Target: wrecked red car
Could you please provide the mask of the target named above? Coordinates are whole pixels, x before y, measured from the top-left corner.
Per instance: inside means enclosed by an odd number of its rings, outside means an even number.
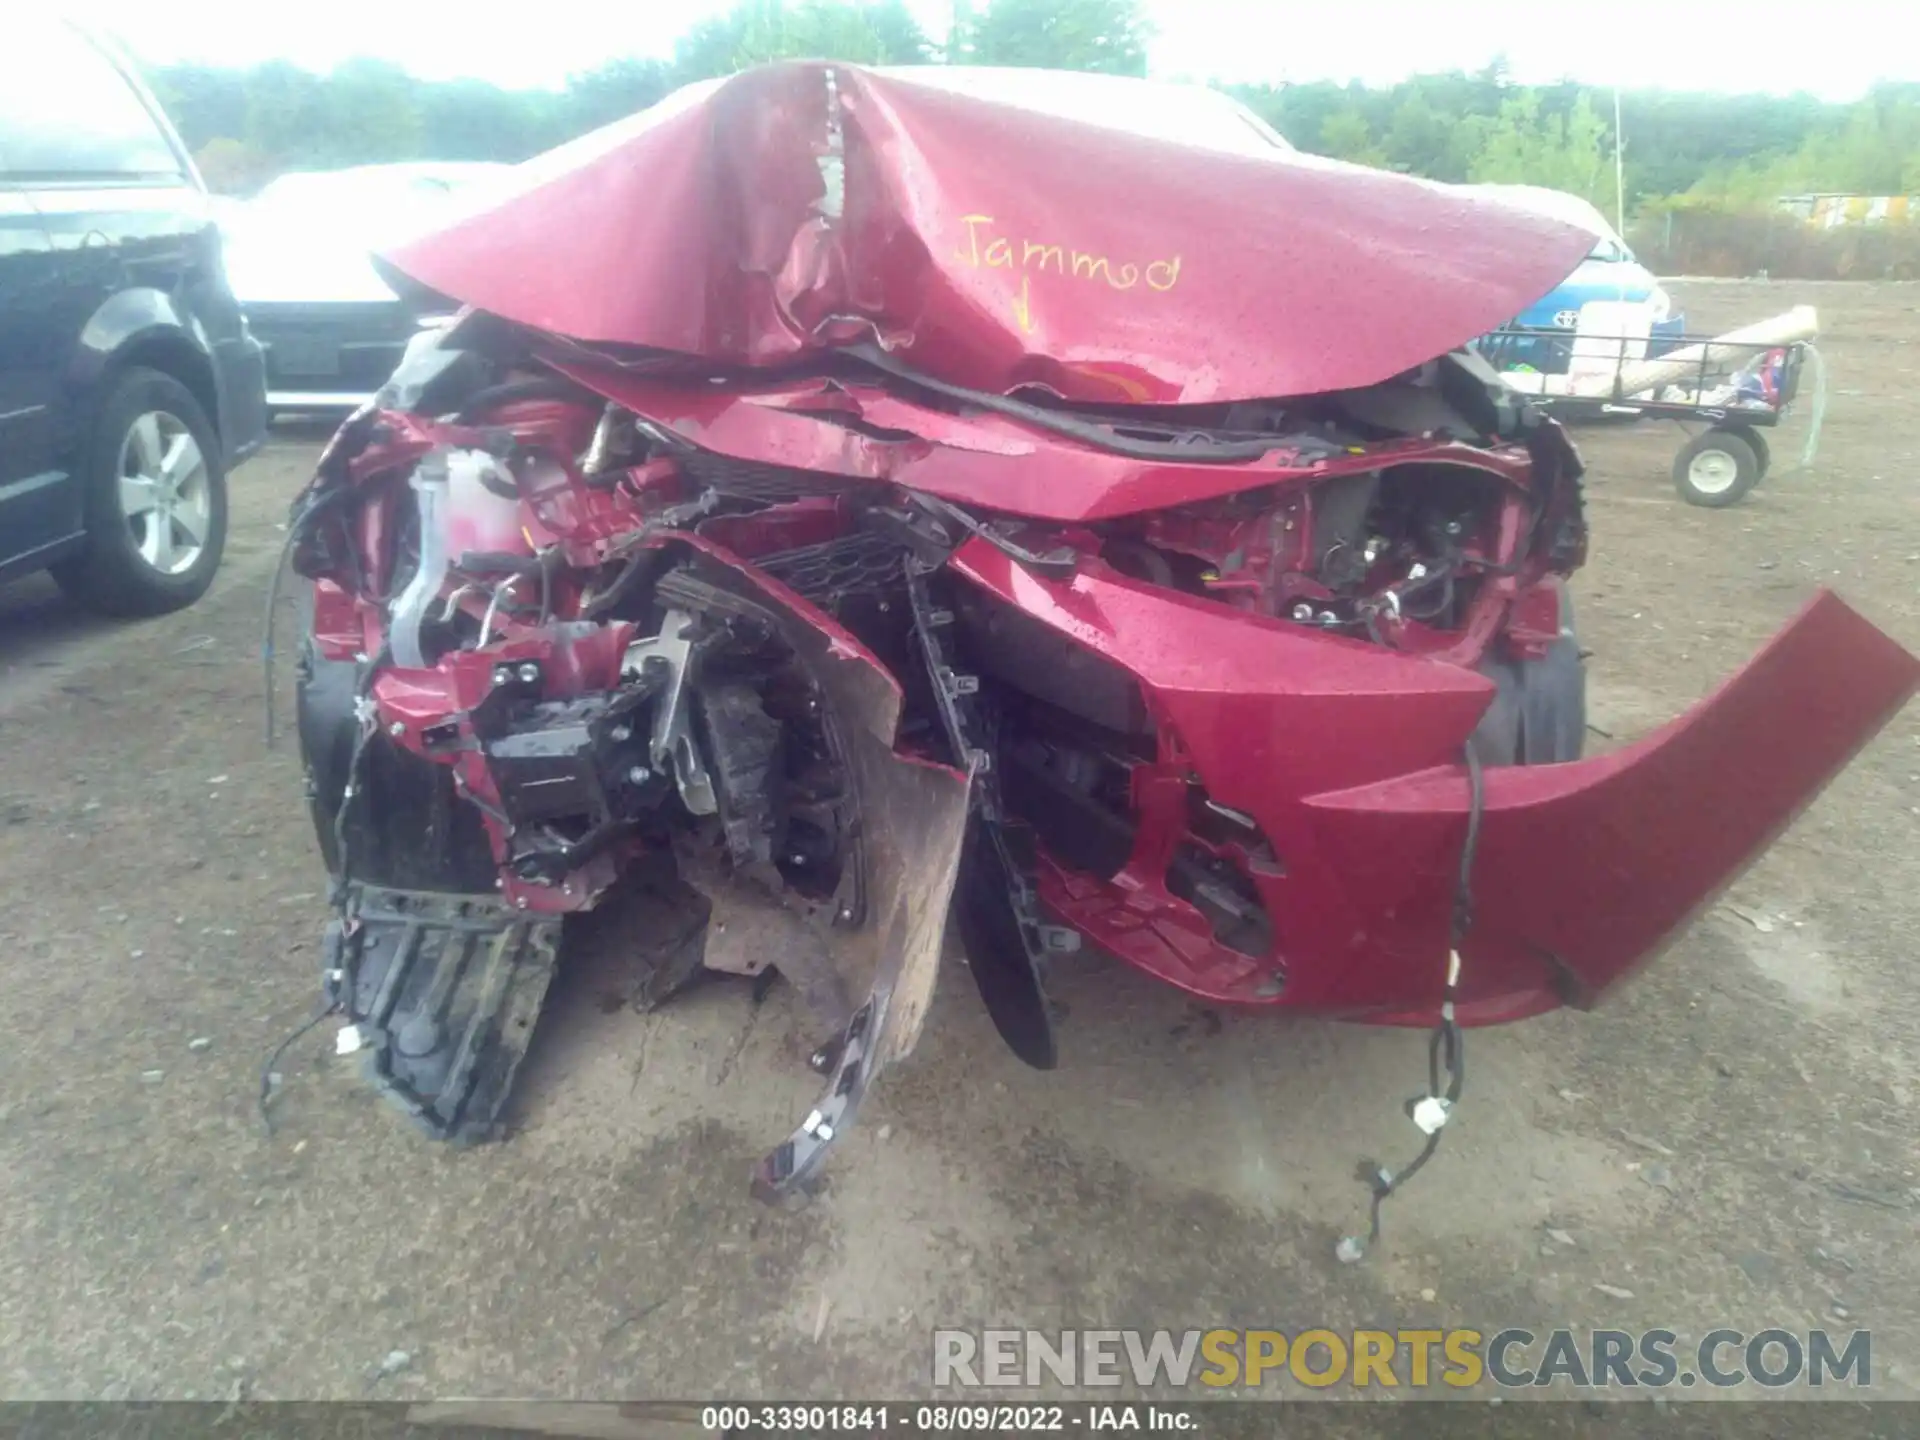
[[[1654,954],[1767,845],[1913,692],[1920,662],[1825,592],[1715,695],[1637,745],[1583,760],[1584,671],[1565,583],[1588,549],[1576,450],[1468,347],[1564,279],[1591,247],[1585,232],[1440,185],[1297,155],[1230,100],[1131,80],[795,63],[704,85],[521,168],[510,191],[385,258],[396,284],[461,308],[334,437],[289,524],[294,567],[314,584],[299,681],[299,725],[316,825],[334,884],[327,990],[380,1083],[434,1135],[466,1141],[492,1133],[577,911],[631,902],[642,1004],[662,1004],[703,970],[785,977],[817,1020],[824,1097],[757,1174],[769,1194],[807,1181],[879,1072],[914,1046],[952,916],[987,1009],[1022,1060],[1055,1064],[1048,959],[1087,946],[1205,1000],[1436,1029],[1433,1083],[1414,1119],[1432,1137],[1457,1091],[1459,1030],[1595,1001]]]

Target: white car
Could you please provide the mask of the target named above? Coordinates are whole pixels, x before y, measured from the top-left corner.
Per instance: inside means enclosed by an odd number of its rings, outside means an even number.
[[[249,202],[226,205],[222,219],[228,277],[256,338],[265,346],[269,411],[352,409],[367,400],[387,378],[421,321],[381,278],[371,261],[373,251],[450,220],[468,200],[514,169],[508,165],[484,162],[417,162],[287,174],[270,182]]]

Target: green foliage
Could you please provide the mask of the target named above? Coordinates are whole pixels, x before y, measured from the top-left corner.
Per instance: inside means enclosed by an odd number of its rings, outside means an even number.
[[[256,188],[272,177],[274,168],[271,158],[241,141],[225,137],[216,137],[201,148],[194,156],[196,166],[209,187],[216,192],[226,194],[245,192]]]
[[[201,65],[187,64],[160,69],[149,76],[157,99],[193,148],[214,137],[236,138],[246,134],[249,106],[249,75],[245,72],[218,69]]]
[[[1549,113],[1542,93],[1526,89],[1506,98],[1468,169],[1468,178],[1477,182],[1529,183],[1582,196],[1610,216],[1619,202],[1610,126],[1601,120],[1587,95],[1578,94],[1565,114]]]
[[[1573,86],[1525,87],[1510,84],[1503,61],[1479,71],[1418,75],[1384,89],[1317,81],[1294,86],[1233,86],[1235,94],[1302,149],[1374,163],[1440,180],[1509,180],[1571,190],[1614,213],[1612,93]],[[1621,99],[1628,206],[1663,205],[1684,191],[1689,207],[1770,208],[1781,194],[1816,192],[1879,194],[1920,193],[1920,85],[1884,85],[1854,105],[1830,104],[1809,96],[1711,95],[1658,91],[1626,92]]]
[[[950,58],[979,65],[1037,67],[1136,76],[1146,74],[1146,44],[1151,35],[1137,0],[992,0],[981,13],[956,14],[956,33],[950,46]]]
[[[422,151],[422,126],[411,77],[402,68],[385,61],[361,58],[342,63],[332,74],[320,101],[325,158],[336,163],[382,163],[412,158]]]
[[[1726,208],[1748,208],[1768,204],[1779,195],[1827,192],[1872,195],[1920,194],[1920,86],[1880,86],[1855,105],[1818,123],[1798,146],[1786,152],[1725,159],[1710,164],[1686,191],[1692,199]]]
[[[1356,108],[1343,108],[1329,113],[1320,125],[1318,150],[1326,155],[1355,163],[1383,167],[1388,163],[1384,152],[1373,144],[1366,117]]]
[[[1754,157],[1783,155],[1800,147],[1823,121],[1839,111],[1805,95],[1785,97],[1746,95],[1725,96],[1663,92],[1629,92],[1622,97],[1623,121],[1631,152],[1630,194],[1669,194],[1689,188],[1711,168],[1740,164]]]
[[[919,25],[903,0],[873,0],[864,7],[865,22],[880,42],[882,62],[889,64],[924,64],[939,58],[935,46]]]
[[[1497,60],[1477,73],[1453,72],[1416,76],[1393,87],[1380,89],[1322,81],[1279,87],[1262,85],[1233,87],[1231,91],[1300,148],[1448,181],[1463,181],[1512,88],[1506,85],[1504,62]]]
[[[245,118],[242,133],[237,138],[293,167],[318,163],[321,158],[316,152],[328,106],[324,104],[325,81],[285,61],[272,61],[255,68],[247,77]],[[186,132],[184,136],[189,146],[196,148],[215,137]]]
[[[564,94],[556,102],[548,100],[545,128],[552,131],[527,148],[527,154],[611,123],[657,103],[681,81],[672,68],[659,60],[618,59],[590,72],[571,76]],[[494,158],[517,160],[526,157],[522,153],[504,152]]]
[[[418,99],[418,152],[443,160],[488,160],[498,158],[520,158],[537,112],[531,97],[476,79],[462,79],[429,87]]]
[[[280,60],[237,71],[190,64],[157,68],[150,77],[157,95],[217,190],[245,192],[282,170],[418,159],[515,161],[647,108],[681,85],[779,59],[818,58],[869,64],[917,64],[937,57],[904,0],[740,0],[731,11],[697,25],[679,41],[673,60],[621,58],[571,77],[562,92],[510,91],[478,79],[424,82],[385,60],[352,59],[323,77]]]
[[[857,64],[877,65],[887,61],[881,37],[862,9],[814,0],[800,4],[781,4],[772,0],[751,7],[751,18],[737,38],[730,70],[778,61],[805,58],[842,60]]]

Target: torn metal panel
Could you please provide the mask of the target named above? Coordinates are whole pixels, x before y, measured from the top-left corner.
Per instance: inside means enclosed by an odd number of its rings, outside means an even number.
[[[763,67],[689,91],[523,167],[512,192],[387,256],[394,268],[440,294],[537,329],[591,343],[635,346],[724,365],[769,366],[872,339],[915,366],[952,382],[999,393],[1034,384],[1071,400],[1113,404],[1199,403],[1333,391],[1374,384],[1491,331],[1564,279],[1592,245],[1586,231],[1460,189],[1285,151],[1228,153],[1143,122],[1131,132],[965,93],[966,77],[801,62]],[[1150,82],[1117,82],[1141,86],[1140,114],[1155,113]]]
[[[1477,872],[1482,893],[1473,932],[1463,946],[1477,1009],[1505,1019],[1567,1003],[1583,1009],[1660,954],[1678,933],[1743,873],[1920,687],[1920,662],[1828,591],[1818,593],[1750,662],[1698,705],[1639,742],[1577,763],[1497,767],[1487,772]],[[1446,766],[1306,798],[1319,849],[1359,892],[1411,911],[1437,905],[1412,887],[1438,888],[1464,817],[1467,789],[1459,767]],[[1408,1023],[1428,1023],[1426,1007],[1405,1007]]]
[[[837,1135],[851,1122],[868,1087],[885,1067],[909,1054],[918,1040],[934,989],[967,821],[968,779],[953,769],[896,752],[901,702],[900,684],[869,649],[806,601],[714,549],[703,547],[692,568],[701,580],[770,616],[818,684],[839,725],[858,805],[863,906],[855,927],[829,930],[828,948],[839,985],[850,996],[863,996],[837,1047],[829,1089],[808,1121],[761,1163],[756,1182],[764,1192],[779,1193],[803,1185],[814,1175]]]
[[[1382,464],[1468,463],[1516,476],[1523,467],[1512,458],[1444,437],[1403,437],[1351,451],[1305,433],[1270,435],[1255,447],[1259,453],[1232,461],[1202,459],[1172,444],[1161,458],[1138,458],[1036,430],[1011,418],[974,412],[957,415],[856,381],[821,382],[695,386],[574,359],[554,361],[556,368],[690,444],[704,457],[724,456],[748,465],[785,466],[814,473],[816,485],[837,482],[894,483],[965,505],[1058,522],[1094,521],[1212,500],[1273,485],[1292,485],[1376,471]]]

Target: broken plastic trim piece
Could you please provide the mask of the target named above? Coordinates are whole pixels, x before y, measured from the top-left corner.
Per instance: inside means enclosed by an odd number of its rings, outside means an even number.
[[[963,530],[976,536],[999,549],[1017,562],[1048,578],[1057,580],[1070,578],[1078,568],[1079,557],[1071,547],[1057,546],[1041,551],[1025,546],[994,525],[978,520],[961,507],[932,495],[912,491],[915,502],[925,511],[952,521]]]
[[[761,616],[784,638],[813,683],[843,745],[848,787],[857,804],[861,899],[850,916],[827,932],[837,983],[860,1000],[831,1059],[818,1067],[833,1075],[826,1092],[800,1127],[762,1159],[755,1171],[753,1193],[769,1202],[804,1190],[854,1119],[862,1099],[880,1072],[912,1051],[931,1003],[966,826],[969,779],[963,772],[895,751],[901,703],[899,684],[873,654],[809,603],[723,554],[706,550],[697,539],[686,541],[686,566],[661,585],[659,598],[680,602],[698,592],[702,609]]]
[[[555,969],[560,932],[558,917],[528,917],[493,897],[467,893],[394,890],[358,884],[347,887],[342,918],[329,925],[325,949],[332,997],[345,1012],[370,1079],[433,1137],[467,1144],[492,1138]]]
[[[875,994],[854,1014],[835,1058],[832,1081],[827,1093],[792,1134],[761,1161],[753,1182],[753,1194],[764,1202],[777,1203],[817,1170],[838,1134],[852,1119],[874,1073],[871,1041],[884,1017],[887,995]]]
[[[934,607],[929,576],[911,561],[905,574],[918,647],[935,687],[936,699],[953,754],[964,759],[971,782],[971,815],[955,890],[959,927],[977,986],[999,1033],[1022,1060],[1040,1070],[1057,1065],[1057,1049],[1042,974],[1044,955],[1072,948],[1049,937],[1049,928],[1041,922],[1031,879],[1031,857],[1015,855],[1014,837],[1009,834],[990,743],[991,720],[976,700],[979,678],[956,673],[938,616],[948,613]]]

